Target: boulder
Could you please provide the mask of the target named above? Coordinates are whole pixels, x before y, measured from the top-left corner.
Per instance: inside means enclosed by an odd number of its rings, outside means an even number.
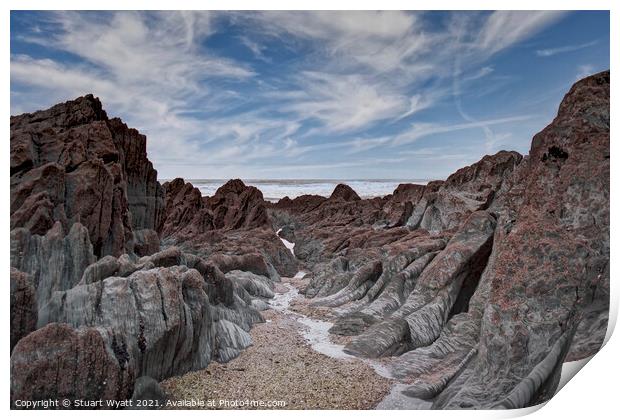
[[[54,399],[61,400],[123,400],[131,397],[135,375],[134,365],[122,336],[115,335],[109,329],[98,327],[90,327],[74,328],[64,323],[52,323],[31,333],[17,343],[11,355],[10,365],[11,369],[11,399],[14,409],[15,400],[32,401]]]

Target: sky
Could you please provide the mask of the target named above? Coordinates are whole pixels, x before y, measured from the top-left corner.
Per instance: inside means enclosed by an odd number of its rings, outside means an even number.
[[[456,170],[501,150],[514,150],[527,155],[533,136],[551,122],[566,91],[580,78],[609,68],[609,12],[506,11],[486,12],[318,12],[129,12],[39,12],[11,11],[11,115],[31,112],[90,93],[100,98],[109,117],[118,117],[147,136],[147,153],[161,178],[326,179],[444,179]]]

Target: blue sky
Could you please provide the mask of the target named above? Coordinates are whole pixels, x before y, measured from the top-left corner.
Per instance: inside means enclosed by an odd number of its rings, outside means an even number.
[[[564,94],[578,78],[609,68],[609,12],[601,12],[73,12],[12,12],[11,17],[11,114],[31,112],[90,92],[100,97],[109,116],[117,116],[148,136],[148,154],[162,178],[245,178],[438,179],[503,148],[527,154],[532,136],[551,121]]]

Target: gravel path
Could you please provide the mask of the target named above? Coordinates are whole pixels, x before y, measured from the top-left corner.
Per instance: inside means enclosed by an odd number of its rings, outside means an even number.
[[[240,356],[226,364],[212,362],[207,369],[168,379],[160,384],[173,400],[190,400],[207,402],[203,408],[218,409],[246,408],[325,409],[372,409],[390,392],[394,382],[380,376],[369,366],[361,360],[353,358],[334,358],[318,352],[311,347],[303,333],[308,331],[308,319],[291,311],[270,309],[262,312],[267,322],[255,325],[251,331],[253,345],[242,352]],[[247,407],[247,403],[240,408],[236,401],[261,401],[265,404],[270,404],[274,401],[285,401],[286,407],[264,406]],[[296,299],[292,308],[304,309],[303,299]],[[279,283],[277,291],[281,293],[291,286]],[[285,283],[290,281],[297,286],[299,279],[282,279]]]

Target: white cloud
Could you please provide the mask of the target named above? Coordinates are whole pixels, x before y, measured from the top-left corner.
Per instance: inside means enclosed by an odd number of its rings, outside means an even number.
[[[407,130],[394,137],[391,144],[395,146],[412,143],[424,137],[436,134],[452,132],[476,128],[480,128],[494,125],[498,125],[528,120],[533,117],[527,115],[517,116],[484,120],[480,121],[474,121],[456,124],[442,125],[434,123],[418,123],[414,124]]]
[[[177,175],[178,167],[213,168],[242,171],[259,170],[267,160],[313,158],[333,152],[344,157],[376,148],[408,144],[428,135],[481,127],[489,145],[497,144],[503,135],[494,135],[489,126],[523,120],[523,116],[501,119],[488,118],[451,125],[412,123],[419,113],[452,95],[450,80],[454,76],[465,84],[489,75],[494,69],[484,62],[490,55],[516,44],[558,19],[560,14],[548,12],[507,12],[458,14],[444,26],[430,25],[422,12],[358,12],[270,12],[222,14],[214,17],[214,12],[110,12],[105,14],[62,12],[49,13],[47,23],[58,29],[51,33],[36,27],[20,39],[79,57],[82,61],[11,56],[11,81],[38,89],[39,109],[89,92],[101,98],[105,108],[149,136],[149,156],[165,177]],[[212,52],[208,47],[209,37],[218,31],[218,21],[223,16],[234,24],[243,24],[243,32],[234,38],[257,58],[270,63],[268,42],[278,40],[301,55],[290,67],[284,67],[281,80],[261,79],[249,65]],[[392,136],[365,134],[361,130],[380,128],[380,123],[396,133]],[[342,167],[364,167],[347,161]],[[22,109],[24,99],[12,109]],[[324,163],[307,164],[317,169]]]
[[[485,66],[481,68],[476,72],[466,77],[462,80],[467,81],[471,81],[480,79],[485,77],[490,74],[494,71],[493,67],[487,66]]]
[[[476,48],[487,55],[491,55],[499,51],[507,48],[530,37],[561,18],[567,12],[559,11],[495,11],[485,21],[475,41]]]
[[[305,96],[289,106],[289,110],[295,112],[303,118],[313,118],[319,120],[329,132],[341,132],[363,128],[372,123],[389,118],[407,111],[410,105],[409,99],[402,94],[391,92],[389,86],[381,83],[372,83],[359,75],[345,75],[314,72],[303,72],[301,83]]]
[[[536,55],[543,57],[548,57],[556,55],[562,53],[577,51],[583,49],[596,45],[598,41],[595,40],[590,42],[576,45],[569,45],[560,47],[544,49],[536,50]]]
[[[246,36],[240,36],[239,39],[243,45],[247,47],[254,55],[258,59],[271,63],[271,59],[265,56],[263,52],[266,48],[255,41]]]

